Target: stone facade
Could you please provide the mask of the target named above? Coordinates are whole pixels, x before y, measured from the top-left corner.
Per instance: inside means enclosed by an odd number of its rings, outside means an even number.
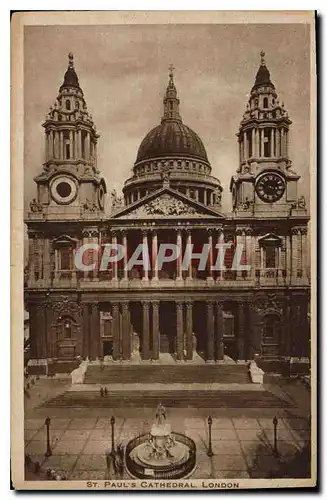
[[[162,122],[157,131],[142,142],[133,171],[133,176],[125,182],[122,199],[112,192],[110,215],[105,210],[106,184],[97,167],[97,132],[92,118],[88,112],[70,54],[68,68],[57,99],[45,120],[46,157],[42,172],[36,177],[37,197],[31,202],[26,221],[29,239],[29,260],[25,295],[30,317],[31,359],[52,361],[67,366],[79,356],[95,360],[107,356],[115,360],[156,360],[164,351],[179,360],[192,360],[196,353],[208,362],[220,361],[226,355],[236,360],[251,360],[255,353],[264,366],[279,372],[293,358],[307,358],[309,354],[309,272],[307,232],[308,217],[304,198],[297,194],[298,179],[288,155],[288,133],[291,123],[284,105],[280,105],[262,54],[260,66],[238,134],[240,161],[230,185],[233,201],[233,212],[220,212],[222,189],[219,180],[211,176],[211,167],[200,138],[182,123],[176,89],[170,72]],[[74,265],[74,254],[82,244],[120,243],[128,248],[127,256],[106,270],[79,271]],[[194,251],[209,243],[208,263],[200,272],[194,262],[184,270],[180,259],[166,264],[161,270],[156,269],[155,263],[160,243],[176,243],[184,251],[187,245],[194,244]],[[150,255],[150,269],[126,267],[127,260],[140,242],[148,247]],[[225,270],[212,270],[211,266],[218,259],[215,244],[231,241],[233,249],[226,253]],[[233,254],[238,245],[243,247],[242,257],[249,266],[248,270],[231,270]]]

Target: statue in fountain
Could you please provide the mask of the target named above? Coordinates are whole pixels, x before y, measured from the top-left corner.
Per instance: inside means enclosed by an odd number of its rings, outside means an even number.
[[[160,402],[156,410],[156,424],[159,426],[161,426],[165,424],[166,420],[166,410],[164,406]]]

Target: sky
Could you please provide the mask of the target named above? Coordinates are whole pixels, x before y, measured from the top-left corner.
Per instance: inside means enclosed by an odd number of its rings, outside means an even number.
[[[32,178],[42,171],[44,159],[44,130],[41,126],[50,107],[54,104],[68,64],[68,53],[73,51],[76,72],[88,106],[100,136],[98,144],[98,167],[106,180],[109,193],[114,187],[119,194],[125,180],[130,176],[140,143],[149,130],[159,124],[163,113],[163,99],[168,80],[168,66],[174,64],[175,83],[180,101],[180,113],[184,122],[202,138],[212,169],[212,174],[220,180],[223,186],[222,211],[231,209],[230,179],[238,167],[238,147],[236,135],[260,61],[260,51],[264,49],[266,62],[280,101],[284,103],[292,122],[290,137],[290,155],[295,171],[301,175],[299,193],[309,197],[310,67],[309,27],[303,24],[227,25],[220,24],[202,25],[173,25],[50,26],[25,26],[24,47],[24,158],[25,207],[36,195],[36,185]]]

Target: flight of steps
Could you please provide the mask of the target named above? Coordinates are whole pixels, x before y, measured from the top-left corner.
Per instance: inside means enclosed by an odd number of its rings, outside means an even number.
[[[196,383],[211,384],[215,383],[226,384],[234,383],[247,384],[251,382],[246,364],[233,364],[191,365],[184,364],[164,365],[103,365],[94,365],[90,364],[87,369],[84,380],[84,384],[101,384],[105,385],[116,384],[126,384],[137,383],[154,384],[158,383],[163,384],[185,384]]]
[[[156,408],[160,401],[165,407],[172,408],[266,408],[283,408],[292,407],[295,405],[290,401],[283,400],[267,390],[258,391],[242,390],[234,390],[230,391],[222,390],[172,390],[163,391],[149,390],[145,391],[137,390],[120,390],[110,391],[110,388],[108,394],[104,396],[100,395],[99,390],[95,391],[68,391],[46,402],[43,406],[47,408],[55,407],[74,408]]]

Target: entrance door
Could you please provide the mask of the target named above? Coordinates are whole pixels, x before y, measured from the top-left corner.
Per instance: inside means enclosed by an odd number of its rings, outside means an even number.
[[[159,318],[160,344],[160,352],[174,354],[176,350],[176,307],[175,303],[171,302],[160,302],[159,314]]]
[[[281,322],[279,316],[275,314],[268,314],[263,318],[262,329],[262,336],[261,340],[262,356],[267,357],[279,357],[279,348],[281,332]]]
[[[112,358],[113,352],[113,341],[109,341],[109,340],[107,341],[103,341],[103,357],[107,356],[111,356]]]

